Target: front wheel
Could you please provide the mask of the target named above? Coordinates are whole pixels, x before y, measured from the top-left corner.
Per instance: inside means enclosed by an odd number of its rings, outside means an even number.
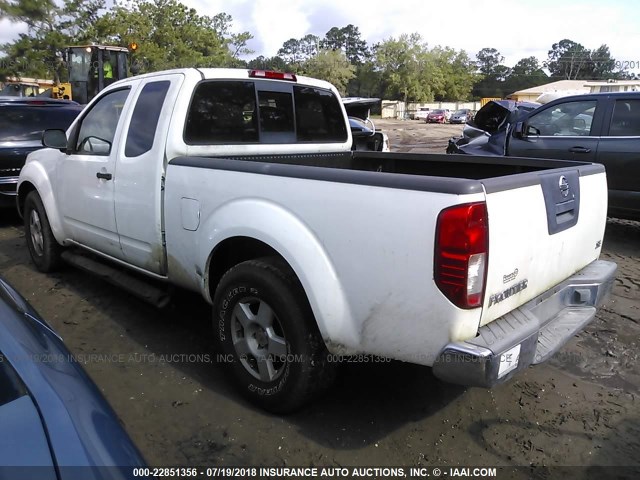
[[[36,191],[32,191],[26,196],[23,214],[26,240],[31,258],[38,270],[45,273],[54,271],[61,265],[61,254],[63,249],[57,242],[52,231],[41,199]]]
[[[214,297],[214,318],[215,340],[219,351],[223,354],[233,380],[246,397],[261,408],[278,413],[290,412],[300,407],[320,389],[327,386],[333,378],[334,365],[327,361],[327,350],[321,337],[302,287],[291,268],[283,261],[277,258],[268,257],[244,262],[230,269],[221,280]]]

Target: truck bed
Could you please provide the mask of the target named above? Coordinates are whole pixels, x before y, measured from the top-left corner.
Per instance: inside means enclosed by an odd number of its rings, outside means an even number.
[[[230,238],[256,238],[280,254],[293,268],[310,297],[310,302],[328,346],[352,353],[367,352],[398,359],[430,365],[446,341],[472,339],[481,327],[536,297],[598,258],[602,242],[606,204],[606,184],[602,165],[554,160],[541,161],[520,158],[365,152],[346,153],[236,156],[232,157],[176,157],[168,163],[165,191],[167,251],[179,252],[178,259],[169,259],[169,277],[186,288],[202,288],[197,274],[182,277],[185,265],[206,265],[213,246]],[[483,308],[459,310],[435,288],[433,271],[437,220],[444,208],[471,202],[487,203],[490,248]],[[503,294],[514,282],[527,286],[514,294]],[[562,182],[570,196],[563,203]],[[393,338],[394,342],[382,342],[383,337]],[[196,244],[197,251],[185,247]]]
[[[526,175],[553,169],[577,169],[581,175],[604,172],[604,166],[586,162],[510,157],[404,153],[353,152],[341,153],[265,155],[222,157],[179,157],[172,160],[170,164],[281,176],[295,178],[304,178],[328,181],[443,193],[464,194],[483,192],[490,193],[539,183],[538,175]]]

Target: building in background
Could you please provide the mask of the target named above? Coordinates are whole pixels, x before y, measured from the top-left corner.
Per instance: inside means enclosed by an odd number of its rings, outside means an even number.
[[[586,80],[561,80],[533,87],[515,92],[507,96],[507,99],[519,101],[535,102],[539,102],[542,96],[557,98],[564,96],[590,93],[589,87],[585,86]]]
[[[585,81],[585,87],[589,89],[589,93],[621,92],[632,91],[640,91],[640,80],[602,80],[598,81]]]

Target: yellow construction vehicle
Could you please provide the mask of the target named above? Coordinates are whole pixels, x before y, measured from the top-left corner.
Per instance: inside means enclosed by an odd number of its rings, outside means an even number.
[[[68,83],[60,83],[56,84],[53,80],[21,77],[8,77],[3,88],[0,91],[0,96],[7,96],[30,97],[41,96],[55,98],[70,98],[71,85]]]
[[[128,60],[129,50],[124,47],[97,45],[67,46],[63,53],[63,58],[66,62],[68,72],[69,82],[64,83],[48,80],[19,77],[11,77],[7,79],[4,88],[0,91],[0,95],[17,96],[25,97],[34,96],[73,100],[82,104],[86,104],[100,91],[113,82],[128,77]],[[137,44],[133,44],[133,50],[137,49]]]
[[[128,60],[129,50],[123,47],[98,45],[68,46],[63,54],[67,64],[72,99],[82,104],[86,104],[100,91],[110,84],[118,80],[128,77]]]

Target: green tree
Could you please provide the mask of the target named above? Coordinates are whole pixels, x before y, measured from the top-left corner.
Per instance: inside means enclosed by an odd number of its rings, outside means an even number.
[[[590,62],[589,66],[591,78],[596,79],[622,78],[626,72],[618,70],[616,72],[616,61],[611,55],[609,47],[604,44],[598,48],[590,52]]]
[[[617,63],[611,54],[609,47],[605,43],[592,51],[580,44],[568,39],[564,39],[557,43],[553,44],[548,53],[548,59],[545,64],[553,78],[576,79],[619,79],[630,78],[628,71],[616,68]]]
[[[270,70],[275,71],[279,71],[283,72],[287,70],[287,65],[283,58],[278,56],[270,57],[259,56],[252,60],[247,63],[247,67],[251,69]]]
[[[5,77],[9,75],[43,77],[58,80],[65,75],[61,54],[64,47],[70,44],[87,42],[95,33],[95,25],[99,16],[99,12],[104,6],[103,0],[67,0],[61,3],[53,0],[0,0],[0,15],[15,23],[24,23],[28,28],[28,33],[19,35],[18,39],[0,46],[3,56],[0,60],[0,76]]]
[[[483,76],[494,76],[504,60],[504,58],[496,48],[482,48],[476,55],[476,63],[479,71]]]
[[[246,42],[252,36],[247,32],[236,34],[230,34],[232,17],[223,13],[212,17],[198,14],[196,10],[188,7],[176,0],[134,0],[126,4],[119,4],[98,20],[98,29],[107,43],[126,45],[134,41],[140,46],[131,63],[137,63],[141,73],[179,67],[208,67],[237,66],[241,63],[237,55],[247,53]]]
[[[314,56],[319,52],[320,46],[320,40],[318,36],[311,34],[307,34],[299,40],[300,53],[305,60],[310,58]]]
[[[347,83],[355,76],[355,66],[351,65],[343,52],[332,50],[320,50],[316,55],[308,59],[303,65],[303,74],[316,78],[328,81],[335,86],[343,96],[346,92]]]
[[[548,59],[545,65],[550,72],[552,77],[567,79],[578,79],[591,78],[590,66],[591,60],[591,52],[582,45],[566,38],[560,41],[560,42],[553,44],[551,50],[548,51]]]
[[[366,41],[362,40],[358,27],[350,24],[342,28],[333,27],[325,34],[325,38],[320,43],[322,49],[340,50],[344,52],[351,64],[356,65],[361,65],[369,56],[369,50]]]
[[[240,56],[248,55],[255,52],[247,47],[247,42],[253,38],[253,35],[247,31],[239,33],[232,33],[231,28],[233,21],[232,16],[223,12],[218,14],[213,17],[213,28],[225,41],[229,50],[230,54],[233,59],[238,60]]]
[[[380,71],[373,60],[368,60],[361,64],[355,66],[356,70],[355,76],[349,83],[347,87],[347,96],[373,97],[379,97],[383,96],[382,85],[382,75]]]
[[[449,47],[436,47],[431,52],[435,59],[435,63],[437,74],[441,80],[437,84],[440,88],[435,93],[435,99],[442,101],[454,101],[465,100],[470,98],[473,86],[478,76],[475,72],[475,64],[471,60],[465,51],[457,51]]]
[[[288,69],[295,72],[300,71],[302,64],[318,53],[320,41],[318,37],[312,34],[308,34],[300,39],[292,38],[283,43],[283,45],[278,51],[277,55],[283,59],[287,64]]]
[[[441,92],[444,87],[444,81],[436,65],[434,56],[428,49],[420,34],[414,33],[409,35],[405,34],[396,39],[391,37],[375,47],[375,59],[376,67],[381,74],[382,91],[387,98],[398,99],[405,101],[415,101],[424,102],[433,100],[436,92]]]
[[[548,83],[548,75],[545,73],[536,57],[531,56],[522,59],[517,62],[512,69],[506,81],[505,88],[509,93],[513,93],[517,91]]]
[[[290,39],[284,42],[282,47],[278,50],[277,55],[282,58],[288,64],[299,65],[304,58],[300,45],[300,40],[294,38],[290,38]]]
[[[473,95],[475,98],[490,97],[502,97],[506,95],[505,82],[510,73],[510,69],[503,64],[504,58],[496,48],[482,48],[476,55],[476,64],[481,77],[476,83],[473,88]]]

